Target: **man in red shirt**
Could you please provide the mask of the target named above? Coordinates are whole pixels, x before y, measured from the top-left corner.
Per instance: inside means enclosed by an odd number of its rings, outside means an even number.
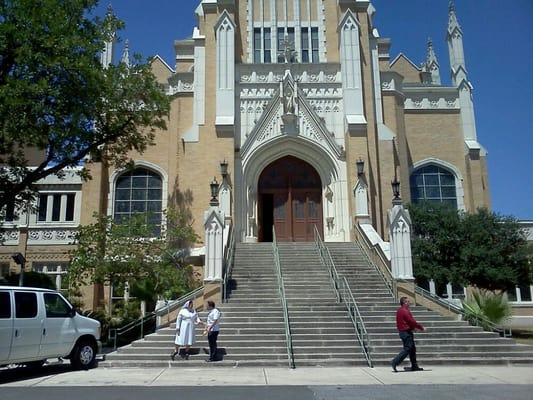
[[[407,297],[400,297],[400,307],[396,313],[396,323],[399,335],[403,343],[403,350],[392,360],[391,365],[394,372],[397,372],[396,367],[403,362],[404,359],[409,356],[411,364],[411,371],[420,371],[424,369],[418,366],[416,359],[416,347],[414,341],[414,335],[413,331],[416,330],[424,331],[426,329],[416,321],[409,310],[410,302]]]

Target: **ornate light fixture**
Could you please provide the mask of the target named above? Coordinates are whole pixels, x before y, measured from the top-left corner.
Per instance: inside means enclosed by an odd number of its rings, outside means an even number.
[[[393,194],[393,205],[396,201],[396,203],[401,202],[400,193],[400,180],[399,182],[396,176],[395,176],[393,181],[391,183]]]
[[[217,196],[218,196],[219,184],[216,179],[216,177],[215,176],[213,180],[210,184],[211,194],[212,197],[210,201],[210,205],[213,206],[218,206],[219,204],[219,202]]]
[[[224,159],[225,160],[220,163],[220,172],[224,180],[227,177],[228,173],[228,162]]]
[[[359,158],[356,162],[357,171],[357,175],[360,176],[364,174],[364,160],[361,158]]]

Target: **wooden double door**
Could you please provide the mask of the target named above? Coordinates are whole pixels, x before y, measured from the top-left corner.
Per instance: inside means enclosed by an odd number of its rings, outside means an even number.
[[[259,241],[272,241],[272,228],[275,227],[277,241],[314,241],[314,226],[316,225],[322,235],[323,226],[322,199],[322,187],[320,177],[314,168],[306,162],[291,156],[287,156],[277,160],[265,168],[260,177],[258,191]]]

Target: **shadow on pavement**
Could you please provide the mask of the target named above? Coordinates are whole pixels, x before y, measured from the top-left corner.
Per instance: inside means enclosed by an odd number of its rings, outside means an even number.
[[[62,364],[56,363],[45,365],[39,368],[35,368],[23,366],[18,366],[10,368],[4,368],[0,369],[0,385],[15,382],[21,382],[28,380],[47,377],[65,373],[72,372],[72,368],[68,362]]]

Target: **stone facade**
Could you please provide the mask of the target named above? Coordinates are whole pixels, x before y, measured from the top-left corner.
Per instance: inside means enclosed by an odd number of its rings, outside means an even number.
[[[152,68],[158,80],[173,98],[167,129],[156,133],[156,143],[142,154],[131,154],[136,166],[159,177],[161,208],[173,206],[187,212],[200,238],[204,237],[204,214],[211,197],[209,183],[215,176],[220,181],[220,163],[225,159],[228,165],[226,217],[235,226],[236,241],[262,241],[260,230],[267,231],[265,213],[287,210],[296,219],[298,204],[294,203],[283,209],[269,208],[259,189],[262,173],[275,161],[288,155],[308,163],[320,176],[322,198],[311,204],[309,199],[302,200],[301,208],[307,217],[312,206],[319,204],[324,240],[329,241],[354,241],[353,221],[359,218],[368,219],[382,237],[388,238],[387,217],[393,195],[390,183],[396,176],[401,181],[401,197],[407,202],[414,196],[410,183],[414,173],[428,166],[435,167],[448,182],[448,193],[459,208],[467,210],[490,206],[485,149],[477,142],[471,84],[466,73],[461,30],[454,9],[450,8],[447,39],[450,48],[453,82],[449,87],[440,83],[438,60],[429,42],[427,61],[419,68],[404,53],[391,60],[389,39],[380,37],[373,21],[375,10],[369,0],[202,0],[196,9],[197,23],[191,38],[175,41],[176,65],[170,66],[158,56],[153,59]],[[117,185],[124,171],[108,170],[98,163],[91,163],[93,181],[75,183],[80,190],[78,223],[90,223],[95,212],[115,215],[122,206]],[[54,232],[55,243],[45,247],[27,241],[22,230],[19,237],[9,236],[0,256],[3,262],[24,243],[29,254],[38,253],[41,258],[66,260],[66,246]],[[29,235],[44,241],[45,232],[34,233],[30,224]],[[363,174],[357,174],[356,161],[364,161]],[[201,254],[203,243],[198,243],[197,253]]]

